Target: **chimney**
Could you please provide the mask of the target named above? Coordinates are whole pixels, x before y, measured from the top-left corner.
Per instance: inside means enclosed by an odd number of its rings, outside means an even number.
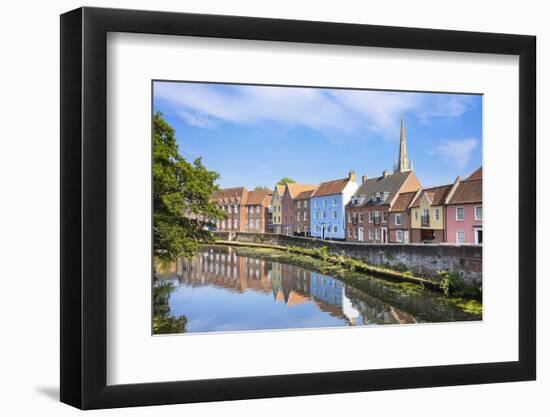
[[[362,176],[362,183],[363,183],[367,182],[365,181],[368,180],[368,175],[366,174]]]
[[[348,176],[349,181],[354,182],[356,181],[356,175],[355,171],[351,170],[350,169]]]
[[[383,177],[386,178],[389,174],[387,169],[384,169],[383,173]]]

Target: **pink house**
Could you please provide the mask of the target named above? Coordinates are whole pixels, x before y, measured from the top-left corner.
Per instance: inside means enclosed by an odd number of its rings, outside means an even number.
[[[482,244],[483,240],[482,221],[483,217],[482,194],[482,170],[481,168],[464,180],[457,179],[454,184],[446,199],[445,216],[445,231],[447,243],[470,244]]]

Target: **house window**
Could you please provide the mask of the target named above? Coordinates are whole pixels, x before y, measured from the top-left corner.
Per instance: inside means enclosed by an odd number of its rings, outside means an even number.
[[[376,240],[380,240],[380,228],[377,227],[375,230],[375,238]]]
[[[256,213],[260,213],[260,206],[258,206],[260,205],[256,206]]]
[[[475,206],[475,220],[481,221],[483,217],[482,216],[482,206]]]
[[[369,240],[373,240],[373,233],[371,228],[368,229],[368,234]]]
[[[318,201],[316,200],[314,200],[314,207],[317,208],[318,206]]]
[[[403,242],[403,231],[401,230],[397,230],[396,233],[396,241],[399,242]]]
[[[333,206],[337,206],[337,199],[335,198],[333,198]]]
[[[300,221],[301,219],[300,212],[298,212],[297,215],[297,221]]]
[[[304,208],[307,208],[308,204],[307,200],[304,200],[303,205]]]
[[[326,206],[327,204],[327,200],[323,200],[323,206]]]
[[[351,214],[352,213],[348,212],[348,217],[347,215],[348,221],[348,223],[351,223],[352,219],[351,221]]]
[[[337,227],[338,226],[333,226],[333,233],[337,233],[337,229],[338,231]]]
[[[315,212],[314,214],[314,218],[317,219],[319,218],[319,212]]]
[[[464,219],[464,207],[456,207],[456,220],[459,221],[463,221]]]
[[[237,214],[238,214],[238,205],[235,205],[234,208],[234,213]]]
[[[456,239],[459,244],[465,243],[465,232],[462,230],[458,230],[456,233]]]
[[[361,212],[359,215],[359,222],[362,223],[363,221],[363,215]]]
[[[315,228],[315,232],[319,233],[320,229],[318,225],[316,225]]]
[[[238,229],[238,220],[235,220],[234,223],[234,228],[237,229]]]
[[[434,218],[437,222],[439,219],[439,208],[435,208],[434,211]]]
[[[228,213],[232,213],[232,206],[228,206],[227,209],[228,207]]]
[[[225,229],[225,223],[226,225],[225,221],[222,221],[222,225],[221,228],[224,229]]]
[[[370,210],[368,213],[368,219],[369,223],[372,223],[373,222],[373,218],[372,213]]]
[[[256,228],[259,228],[260,226],[260,220],[258,219],[256,219]]]
[[[337,211],[333,211],[333,219],[337,219]]]
[[[232,221],[233,220],[229,219],[227,225],[228,223],[228,228],[231,229],[232,227]]]
[[[352,230],[350,227],[348,230],[348,237],[351,238],[352,236]]]
[[[385,223],[387,222],[387,212],[383,211],[385,212],[382,212],[382,222]]]
[[[301,208],[301,203],[299,200],[297,203],[297,208]]]
[[[396,225],[401,225],[402,223],[401,218],[401,214],[395,214],[394,219],[395,226]]]
[[[304,211],[303,218],[304,221],[307,220],[307,211]]]
[[[324,218],[328,217],[327,216],[327,215],[326,211],[323,211],[322,216]]]

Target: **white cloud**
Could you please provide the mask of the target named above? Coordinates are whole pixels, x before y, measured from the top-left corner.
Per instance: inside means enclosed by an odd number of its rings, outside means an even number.
[[[477,145],[478,141],[474,138],[464,138],[466,139],[444,140],[438,145],[428,151],[429,154],[441,157],[454,164],[458,169],[464,169],[469,161],[471,153]]]
[[[421,122],[428,124],[432,118],[445,117],[458,117],[472,109],[474,104],[474,97],[470,95],[434,95],[427,105],[420,111],[418,113]]]
[[[274,122],[320,130],[332,130],[349,133],[360,131],[371,132],[397,140],[399,136],[399,123],[401,115],[405,111],[406,118],[413,114],[419,117],[421,121],[428,122],[435,117],[457,117],[472,108],[472,100],[470,96],[433,95],[413,93],[376,91],[277,87],[264,86],[260,88],[251,86],[187,83],[173,83],[161,82],[155,84],[155,97],[165,100],[182,119],[190,125],[205,128],[216,128],[221,121],[239,124],[258,124],[264,122]]]

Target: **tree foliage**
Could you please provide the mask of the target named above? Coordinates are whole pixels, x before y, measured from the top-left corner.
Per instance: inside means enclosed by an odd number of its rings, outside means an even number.
[[[254,188],[254,191],[270,191],[270,188],[266,186],[263,186],[259,185]]]
[[[219,174],[204,167],[200,158],[191,163],[187,161],[179,154],[173,128],[164,120],[161,113],[157,111],[154,115],[153,155],[153,197],[154,211],[153,218],[154,252],[157,257],[163,260],[174,260],[181,256],[190,257],[196,252],[200,241],[210,241],[212,236],[209,230],[214,226],[213,221],[224,218],[225,213],[218,208],[211,199],[213,192],[217,190],[216,180],[219,178]]]
[[[284,185],[288,183],[295,183],[296,181],[294,179],[286,177],[284,177],[280,179],[277,184],[280,185]]]
[[[161,282],[153,287],[153,334],[182,333],[186,332],[187,317],[183,315],[176,317],[171,314],[171,310],[169,306],[169,300],[171,293],[175,290],[175,286],[170,282]]]

